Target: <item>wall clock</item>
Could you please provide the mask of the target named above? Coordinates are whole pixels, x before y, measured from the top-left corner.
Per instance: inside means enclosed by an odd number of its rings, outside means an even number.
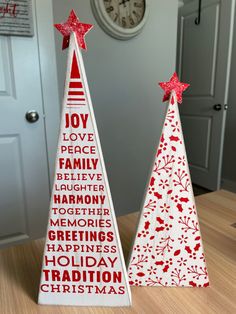
[[[147,19],[148,9],[148,0],[91,0],[91,4],[93,12],[97,21],[102,28],[110,35],[118,39],[124,40],[129,39],[135,36],[140,33]]]

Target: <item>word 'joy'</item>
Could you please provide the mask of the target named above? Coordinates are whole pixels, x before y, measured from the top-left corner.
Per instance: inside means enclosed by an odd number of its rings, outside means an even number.
[[[75,113],[71,114],[67,113],[65,115],[65,128],[70,128],[68,127],[77,128],[82,127],[84,129],[88,128],[87,127],[88,118],[88,114],[79,114]]]

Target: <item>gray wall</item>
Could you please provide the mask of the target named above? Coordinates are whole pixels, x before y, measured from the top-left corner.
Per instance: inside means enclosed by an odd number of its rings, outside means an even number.
[[[129,41],[119,41],[107,35],[97,24],[92,13],[89,0],[53,0],[54,8],[54,21],[59,22],[65,20],[73,7],[76,11],[81,21],[94,24],[95,28],[87,35],[88,52],[83,53],[85,65],[96,117],[115,208],[117,215],[139,210],[150,168],[161,131],[166,105],[161,102],[162,93],[156,82],[168,80],[175,68],[176,50],[177,20],[178,0],[149,0],[150,6],[150,12],[147,24],[139,36]],[[57,51],[57,58],[60,93],[62,98],[65,77],[66,63],[66,52],[62,52],[61,47],[62,38],[59,33],[55,34]]]
[[[236,90],[235,86],[236,82],[236,24],[235,22],[234,26],[233,49],[232,54],[231,73],[230,77],[229,96],[228,103],[229,107],[227,113],[225,136],[223,167],[222,177],[223,179],[223,187],[236,192],[236,165],[235,167],[236,155],[235,141],[236,133]],[[236,21],[236,15],[234,20]]]

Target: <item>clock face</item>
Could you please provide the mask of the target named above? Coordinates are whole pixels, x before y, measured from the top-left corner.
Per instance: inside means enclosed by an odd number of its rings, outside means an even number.
[[[134,28],[138,25],[139,25],[143,18],[145,13],[146,5],[145,0],[103,0],[105,8],[106,11],[112,21],[119,26],[126,29],[130,29]]]
[[[90,0],[92,9],[95,17],[97,21],[102,28],[106,32],[111,36],[117,39],[126,40],[138,35],[143,28],[147,20],[148,12],[148,0]]]

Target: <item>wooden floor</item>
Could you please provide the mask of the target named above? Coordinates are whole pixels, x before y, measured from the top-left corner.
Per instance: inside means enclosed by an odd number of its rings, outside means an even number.
[[[207,262],[210,278],[210,288],[186,288],[132,287],[133,306],[130,308],[91,308],[38,306],[36,302],[38,290],[40,271],[43,248],[43,240],[39,240],[23,245],[18,246],[0,251],[0,314],[22,314],[35,313],[39,314],[44,313],[50,314],[75,313],[137,313],[141,314],[164,313],[179,313],[184,314],[201,313],[205,314],[216,313],[222,314],[227,313],[232,314],[236,313],[236,228],[230,226],[236,222],[236,194],[224,191],[220,191],[199,196],[196,198]],[[124,250],[126,258],[130,247],[136,224],[137,214],[131,214],[119,218],[119,226]]]

